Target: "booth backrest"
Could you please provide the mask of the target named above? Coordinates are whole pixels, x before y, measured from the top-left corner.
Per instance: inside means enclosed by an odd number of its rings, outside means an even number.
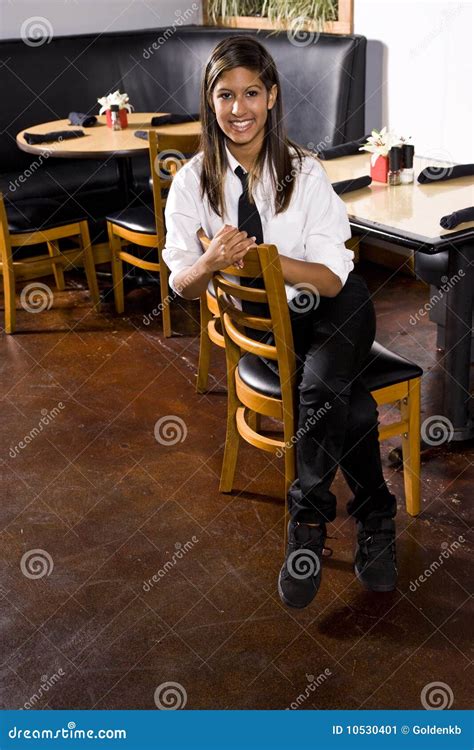
[[[316,34],[309,44],[300,45],[283,31],[272,35],[251,30],[235,30],[198,26],[180,28],[58,37],[38,46],[32,46],[21,40],[0,41],[0,90],[2,94],[0,113],[0,173],[10,172],[29,162],[28,155],[19,153],[14,139],[18,131],[38,123],[66,117],[71,110],[98,112],[96,98],[116,89],[127,92],[136,111],[196,112],[199,108],[199,89],[204,64],[214,46],[225,37],[245,33],[257,37],[275,58],[280,75],[289,136],[302,144],[336,145],[364,134],[365,61],[366,39],[362,36]]]

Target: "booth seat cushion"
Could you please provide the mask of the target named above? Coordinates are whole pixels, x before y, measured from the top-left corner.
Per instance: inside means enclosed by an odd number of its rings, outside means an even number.
[[[390,351],[377,342],[374,342],[367,360],[368,364],[365,368],[361,377],[370,391],[422,376],[423,371],[420,367],[403,357]],[[266,396],[274,398],[281,398],[280,384],[278,375],[269,368],[261,358],[247,352],[240,360],[238,366],[238,371],[241,378],[249,387]]]

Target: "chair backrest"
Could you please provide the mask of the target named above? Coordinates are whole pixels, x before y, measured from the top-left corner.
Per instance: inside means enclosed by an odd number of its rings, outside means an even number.
[[[278,251],[275,245],[263,244],[250,251],[245,256],[242,268],[231,266],[215,273],[213,277],[213,281],[219,308],[226,345],[226,352],[231,362],[231,367],[236,367],[243,351],[267,358],[278,362],[282,400],[293,399],[296,376],[296,366],[292,331],[284,281]],[[269,318],[251,314],[241,309],[242,301],[264,304],[268,304]],[[248,329],[273,333],[274,344],[259,341],[249,335]],[[248,286],[245,282],[250,278],[261,278],[263,282],[263,289]],[[210,240],[201,234],[200,239],[204,250],[209,246]],[[236,277],[235,281],[229,280],[228,275]]]
[[[169,189],[172,180],[183,164],[198,151],[201,136],[193,134],[181,134],[177,135],[159,134],[154,130],[149,130],[149,155],[153,189],[153,200],[157,233],[161,248],[164,247],[165,234],[164,219],[164,207],[166,199],[162,194]]]
[[[3,195],[0,191],[0,260],[2,263],[2,268],[4,272],[6,272],[8,264],[11,263],[11,244],[10,235],[8,227],[8,222]]]

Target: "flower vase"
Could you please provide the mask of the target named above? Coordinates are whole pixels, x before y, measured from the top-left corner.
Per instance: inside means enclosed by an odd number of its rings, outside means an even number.
[[[371,161],[370,173],[372,180],[378,182],[387,183],[388,179],[389,163],[388,156],[378,156],[378,157],[373,165]]]
[[[128,124],[127,110],[124,108],[118,110],[119,119],[122,129],[127,128]],[[112,128],[111,112],[109,108],[105,113],[106,115],[106,123],[107,127]]]

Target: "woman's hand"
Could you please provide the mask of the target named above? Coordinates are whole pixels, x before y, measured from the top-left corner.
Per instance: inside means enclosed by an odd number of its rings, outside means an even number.
[[[203,257],[206,267],[210,273],[223,269],[231,265],[234,265],[239,268],[243,268],[243,259],[249,250],[256,247],[255,237],[249,237],[245,231],[240,231],[236,228],[230,225],[223,225],[215,235],[210,244]]]

